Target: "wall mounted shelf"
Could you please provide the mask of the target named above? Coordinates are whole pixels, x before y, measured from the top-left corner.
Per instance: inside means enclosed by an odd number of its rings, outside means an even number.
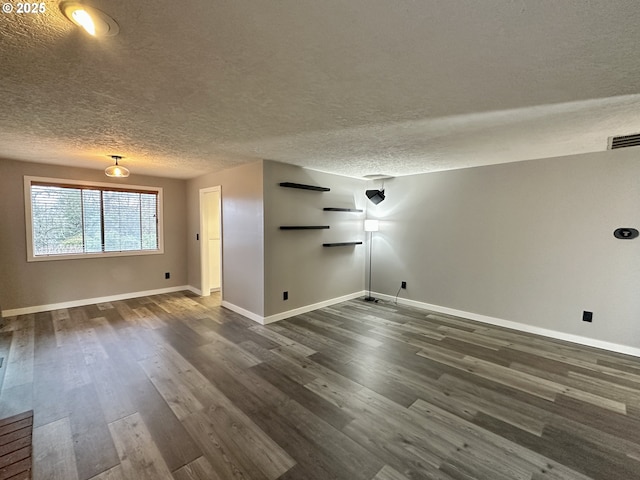
[[[343,246],[360,245],[364,243],[361,241],[357,241],[355,242],[343,242],[327,243],[323,243],[323,247],[336,247]]]
[[[331,227],[327,225],[322,225],[324,226],[280,226],[279,228],[282,230],[305,230],[324,229],[328,229]]]
[[[322,209],[325,211],[344,212],[363,212],[363,210],[362,209],[342,208],[330,207],[326,207]]]
[[[289,182],[283,182],[278,184],[282,187],[301,189],[314,191],[318,191],[325,192],[330,191],[330,188],[311,185],[301,184]]]

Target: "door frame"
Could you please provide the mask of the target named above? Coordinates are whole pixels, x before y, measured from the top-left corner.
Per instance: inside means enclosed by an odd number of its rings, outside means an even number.
[[[200,228],[199,238],[200,244],[200,248],[201,292],[201,296],[209,296],[211,292],[210,288],[209,267],[210,259],[209,242],[204,233],[206,233],[209,220],[205,214],[204,206],[205,194],[215,192],[219,192],[218,210],[218,218],[220,230],[220,289],[222,298],[223,280],[223,241],[222,218],[222,196],[221,185],[199,189]]]

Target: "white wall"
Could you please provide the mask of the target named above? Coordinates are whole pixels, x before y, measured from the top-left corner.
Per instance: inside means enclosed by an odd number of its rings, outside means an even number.
[[[397,178],[385,183],[387,199],[376,207],[369,204],[369,214],[381,219],[380,232],[374,233],[373,290],[395,296],[402,280],[408,281],[408,289],[401,296],[417,301],[622,345],[640,347],[640,239],[623,241],[613,238],[613,229],[624,226],[640,228],[640,148],[531,161]],[[582,321],[582,310],[594,311],[594,318],[591,324]]]
[[[322,243],[364,240],[363,223],[364,213],[350,212],[324,212],[323,207],[351,208],[364,209],[366,198],[364,194],[366,182],[358,179],[319,172],[273,161],[264,161],[265,239],[265,315],[268,316],[360,292],[364,289],[364,256],[366,245],[331,247],[323,247]],[[330,192],[319,192],[279,187],[279,182],[289,182],[329,187]],[[330,230],[303,230],[283,231],[278,228],[283,225],[330,225]],[[289,300],[283,301],[283,291],[289,291]]]
[[[224,301],[259,316],[264,316],[264,256],[263,233],[263,162],[260,161],[189,180],[187,184],[188,232],[188,271],[189,285],[201,290],[200,244],[195,235],[200,233],[200,224],[199,189],[221,185],[222,206],[223,266],[222,292]]]

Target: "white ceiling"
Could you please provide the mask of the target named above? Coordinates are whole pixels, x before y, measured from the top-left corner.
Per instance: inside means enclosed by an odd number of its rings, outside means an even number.
[[[110,163],[107,154],[120,154],[132,172],[185,178],[264,158],[352,176],[380,173],[399,175],[605,150],[607,136],[640,132],[640,9],[634,0],[142,0],[86,0],[88,4],[107,12],[120,24],[119,36],[94,39],[62,17],[56,1],[46,1],[46,14],[0,14],[0,157],[103,169]]]

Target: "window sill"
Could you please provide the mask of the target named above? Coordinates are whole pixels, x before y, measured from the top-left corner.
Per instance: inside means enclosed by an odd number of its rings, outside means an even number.
[[[28,256],[27,262],[55,261],[60,260],[75,260],[95,258],[126,257],[124,256],[142,256],[164,254],[163,248],[158,250],[148,251],[124,251],[100,253],[76,254],[47,255],[37,256]]]

